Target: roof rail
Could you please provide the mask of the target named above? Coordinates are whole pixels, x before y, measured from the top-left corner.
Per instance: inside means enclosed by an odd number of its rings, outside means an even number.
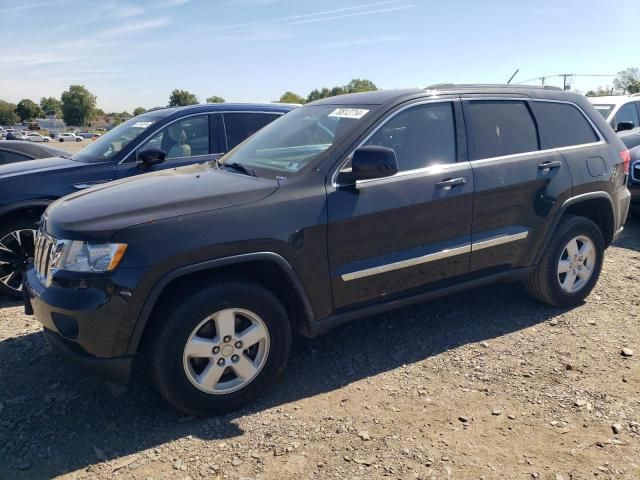
[[[503,88],[524,89],[540,89],[562,91],[564,90],[562,88],[554,86],[549,86],[514,84],[454,84],[443,83],[439,84],[435,84],[424,88],[426,90],[461,89]]]

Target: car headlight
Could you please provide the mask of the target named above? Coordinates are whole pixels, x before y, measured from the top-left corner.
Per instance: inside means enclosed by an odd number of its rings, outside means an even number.
[[[57,243],[53,256],[51,267],[58,270],[62,270],[80,272],[108,272],[114,270],[120,262],[127,248],[127,244],[113,243],[95,243],[80,241],[62,240]]]

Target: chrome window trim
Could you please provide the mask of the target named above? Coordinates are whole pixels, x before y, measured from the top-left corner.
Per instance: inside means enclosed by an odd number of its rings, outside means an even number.
[[[471,164],[483,163],[534,155],[543,154],[547,154],[553,152],[564,151],[606,144],[605,140],[600,131],[589,117],[579,105],[570,101],[549,99],[542,99],[526,97],[490,97],[468,98],[466,97],[461,100],[480,101],[496,101],[500,100],[507,101],[535,102],[546,103],[556,103],[567,104],[576,108],[587,121],[595,133],[599,141],[561,147],[537,150],[518,153],[500,156],[483,158],[470,160]],[[539,129],[535,115],[532,111],[532,119],[536,122],[536,128]]]
[[[469,168],[468,162],[456,162],[456,163],[433,165],[426,167],[399,172],[392,176],[373,179],[357,180],[356,182],[356,186],[365,185],[372,183],[380,183],[388,181],[392,179],[415,175],[424,174],[432,175],[444,173],[446,171],[465,170]]]
[[[369,134],[355,147],[349,153],[335,170],[331,179],[331,185],[335,188],[342,186],[335,181],[339,173],[350,160],[356,150],[362,146],[387,123],[404,111],[410,108],[421,105],[434,103],[457,102],[462,100],[458,97],[453,98],[431,98],[431,99],[408,104],[395,111],[386,118]],[[406,172],[410,172],[410,174],[420,173],[421,171],[431,167],[427,167],[419,169],[414,169]],[[369,182],[373,180],[387,180],[390,178],[394,178],[405,172],[398,172],[395,176],[385,178],[368,180],[365,182]],[[456,162],[449,164],[443,164],[446,165],[459,165],[467,162]],[[454,112],[454,124],[455,122],[455,110]]]
[[[241,113],[251,113],[270,114],[278,116],[281,116],[288,112],[274,112],[257,110],[251,111],[240,110],[236,111],[219,111],[214,111],[195,113],[179,117],[163,125],[148,135],[139,143],[137,147],[127,154],[117,165],[123,164],[141,146],[157,133],[176,122],[195,116],[218,114]],[[175,157],[178,158],[196,158],[214,155],[218,155],[223,152],[219,152],[217,153],[209,153],[205,155],[192,156],[188,157]],[[225,144],[226,142],[226,126],[225,129]],[[135,162],[129,162],[133,164]]]
[[[335,181],[337,176],[344,166],[352,157],[354,151],[366,143],[377,131],[398,114],[407,109],[417,105],[432,103],[452,102],[461,101],[506,101],[537,102],[558,103],[567,104],[576,108],[587,121],[594,131],[599,141],[554,148],[526,152],[494,157],[490,157],[468,161],[471,165],[479,163],[501,161],[526,156],[545,154],[595,146],[607,144],[605,140],[598,128],[580,106],[574,102],[562,100],[532,98],[527,96],[517,97],[485,96],[472,97],[464,96],[456,98],[446,98],[432,99],[410,104],[396,111],[386,119],[372,132],[361,142],[355,147],[334,172],[331,179],[331,185],[335,188],[342,186]],[[417,169],[405,172],[407,174],[413,174],[422,173],[431,167],[425,167],[425,169]],[[400,176],[403,172],[399,172],[394,176],[379,179],[367,180],[365,182],[370,182],[374,180],[386,180]],[[467,164],[467,161],[450,164],[445,164],[440,166]],[[538,129],[537,120],[532,111],[531,113]],[[359,185],[360,181],[355,184]]]

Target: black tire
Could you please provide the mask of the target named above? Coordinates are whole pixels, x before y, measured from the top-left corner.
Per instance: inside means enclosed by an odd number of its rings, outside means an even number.
[[[248,281],[232,280],[223,284],[216,284],[203,288],[186,298],[179,296],[161,309],[161,318],[153,318],[156,328],[150,337],[147,349],[152,376],[162,397],[179,411],[189,415],[204,416],[234,411],[250,403],[276,381],[286,366],[291,346],[292,331],[286,310],[279,301],[269,290]],[[191,383],[183,365],[183,353],[189,336],[202,320],[216,312],[227,308],[239,308],[251,311],[260,316],[268,330],[270,344],[264,365],[257,375],[245,386],[231,393],[215,394],[204,392]]]
[[[77,137],[76,142],[78,142],[82,141],[82,138],[78,138]]]
[[[65,139],[61,138],[59,140],[60,143],[64,142],[64,140]]]
[[[0,269],[0,279],[6,278],[11,271],[15,272],[14,276],[7,280],[8,285],[0,281],[0,294],[16,298],[22,298],[21,286],[22,275],[29,259],[33,258],[33,254],[34,246],[33,241],[28,238],[22,238],[24,244],[18,252],[20,246],[16,245],[11,239],[10,245],[4,245],[9,249],[15,253],[15,255],[7,253],[4,249],[0,250],[0,260],[8,261],[12,264],[5,264],[1,262]],[[13,232],[32,229],[37,231],[39,219],[34,216],[22,216],[24,217],[13,218],[8,220],[0,219],[0,241]],[[18,280],[21,283],[19,289],[11,288],[17,285]],[[16,262],[19,263],[16,268]]]
[[[530,295],[540,302],[561,308],[571,307],[580,305],[593,289],[599,277],[604,255],[605,245],[602,233],[598,226],[592,221],[581,216],[566,215],[559,224],[536,269],[532,275],[526,279],[525,285]],[[558,265],[564,250],[570,240],[580,236],[585,236],[591,241],[595,249],[596,256],[591,275],[584,285],[577,292],[569,293],[562,289],[558,275]]]
[[[44,140],[45,143],[49,142],[49,140],[50,139],[46,138]]]

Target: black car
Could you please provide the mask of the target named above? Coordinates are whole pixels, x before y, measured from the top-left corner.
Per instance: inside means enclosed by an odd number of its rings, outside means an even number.
[[[67,157],[70,155],[63,150],[56,148],[30,142],[5,140],[7,141],[0,141],[0,166],[13,163],[42,158],[59,157]]]
[[[267,124],[293,108],[292,106],[273,104],[210,104],[155,110],[130,119],[71,156],[66,155],[24,163],[0,166],[0,247],[0,294],[20,296],[22,275],[27,263],[33,256],[35,234],[40,216],[47,206],[55,200],[73,192],[95,185],[147,172],[166,169],[215,159]]]
[[[627,150],[615,133],[583,96],[548,88],[450,85],[424,90],[383,91],[339,96],[307,104],[277,120],[227,154],[222,160],[132,178],[73,194],[52,204],[45,212],[36,242],[35,264],[25,274],[25,309],[37,317],[53,347],[109,382],[127,383],[134,355],[143,351],[160,394],[180,411],[198,415],[229,411],[250,402],[278,377],[286,365],[293,330],[312,336],[353,319],[499,280],[525,279],[529,292],[539,301],[562,308],[579,305],[598,280],[605,249],[620,234],[629,204]]]
[[[631,212],[636,218],[640,219],[640,146],[639,146],[629,150],[630,163],[631,163],[628,187],[631,193]]]

